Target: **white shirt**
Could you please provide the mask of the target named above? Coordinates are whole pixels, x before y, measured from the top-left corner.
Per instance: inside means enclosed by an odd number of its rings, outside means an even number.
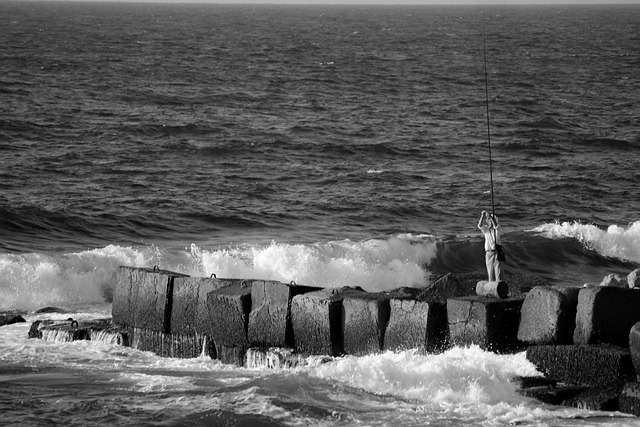
[[[484,235],[485,239],[485,243],[484,247],[485,251],[494,251],[496,243],[499,245],[501,244],[500,236],[501,232],[501,227],[499,224],[495,229],[487,225],[479,226],[479,228]]]

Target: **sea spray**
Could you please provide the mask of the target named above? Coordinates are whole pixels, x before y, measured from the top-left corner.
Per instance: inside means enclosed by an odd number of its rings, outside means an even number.
[[[192,244],[191,253],[202,263],[202,271],[205,275],[214,274],[218,277],[251,278],[270,280],[277,280],[287,283],[293,281],[301,285],[325,287],[359,286],[370,292],[390,290],[403,286],[422,287],[427,286],[429,273],[425,268],[436,255],[436,239],[430,236],[414,237],[410,235],[392,237],[388,239],[372,239],[360,242],[353,242],[348,240],[309,244],[290,244],[273,242],[266,246],[248,245],[209,251]]]
[[[566,237],[577,239],[588,249],[593,250],[606,257],[618,258],[624,260],[638,263],[640,260],[640,221],[632,222],[628,226],[624,227],[616,225],[610,225],[606,230],[595,225],[575,221],[571,222],[557,222],[544,224],[532,230],[539,233],[547,237],[554,239]]]

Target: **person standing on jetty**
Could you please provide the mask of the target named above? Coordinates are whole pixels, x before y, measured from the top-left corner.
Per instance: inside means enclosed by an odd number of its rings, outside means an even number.
[[[502,271],[501,265],[498,256],[497,245],[501,244],[500,236],[501,230],[497,217],[493,214],[488,214],[487,211],[482,211],[478,226],[485,238],[485,242],[484,246],[485,252],[485,258],[489,281],[501,281]]]

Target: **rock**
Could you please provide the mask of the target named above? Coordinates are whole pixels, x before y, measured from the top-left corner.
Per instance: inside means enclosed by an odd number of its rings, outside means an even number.
[[[640,322],[637,322],[631,329],[629,336],[629,349],[633,365],[638,376],[637,378],[640,382]]]
[[[247,349],[249,344],[247,336],[248,322],[249,313],[251,309],[251,284],[244,281],[236,280],[231,285],[220,288],[207,294],[207,304],[209,316],[208,325],[208,329],[205,330],[205,334],[211,337],[216,344],[216,350],[224,346],[223,352],[234,346],[238,352],[241,348]]]
[[[576,395],[566,399],[561,404],[568,406],[575,407],[579,409],[595,411],[619,411],[619,399],[626,381],[613,381],[611,383],[596,387],[586,389]]]
[[[594,344],[607,343],[622,347],[629,347],[629,334],[634,324],[640,321],[640,291],[625,288],[611,287],[588,287],[579,290],[576,320],[576,327],[574,333],[574,344]]]
[[[617,274],[610,274],[606,276],[605,276],[601,283],[600,282],[599,286],[610,287],[621,287],[625,288],[629,286],[628,285],[627,280],[626,280],[622,278]]]
[[[35,310],[35,314],[51,314],[55,313],[62,314],[66,314],[70,313],[70,311],[62,308],[54,307],[48,306],[50,307],[45,307],[36,311]]]
[[[627,276],[627,283],[629,288],[636,289],[640,289],[640,269],[636,269]]]
[[[578,300],[578,295],[581,288],[575,287],[563,287],[537,286],[530,291],[525,298],[521,311],[521,318],[517,336],[520,341],[530,344],[572,344]]]
[[[520,346],[517,336],[520,316],[520,309],[523,303],[524,298],[491,299],[476,296],[472,297],[452,298],[447,301],[447,312],[450,340],[450,344],[463,346],[475,344],[486,350],[501,352],[512,350]]]
[[[173,291],[171,303],[171,316],[169,332],[173,334],[204,334],[210,330],[209,325],[209,311],[207,300],[207,295],[212,291],[241,282],[239,279],[225,279],[192,277],[185,276],[173,278]]]
[[[319,355],[339,356],[344,354],[344,339],[342,301],[345,297],[354,294],[360,294],[364,291],[359,289],[349,288],[334,289],[328,288],[323,290],[297,295],[292,299],[291,308],[291,319],[295,337],[295,350],[300,353],[307,353]]]
[[[2,326],[9,325],[17,323],[23,323],[27,321],[20,315],[16,314],[0,314],[0,327]]]
[[[173,295],[173,282],[175,277],[186,277],[185,275],[156,268],[144,268],[120,267],[118,273],[112,308],[112,315],[114,323],[120,325],[146,329],[158,332],[170,333],[171,307]]]
[[[487,281],[483,280],[476,283],[476,294],[481,297],[498,298],[505,298],[508,296],[509,290],[507,283],[504,281]]]
[[[290,310],[292,298],[298,295],[318,290],[322,288],[295,285],[272,281],[255,280],[251,282],[251,296],[252,304],[248,324],[248,337],[250,345],[266,347],[295,347],[295,340],[291,320]]]
[[[362,355],[378,353],[383,349],[386,329],[390,314],[389,297],[384,293],[369,293],[364,291],[359,293],[354,292],[345,296],[342,302],[343,312],[344,353],[354,355]]]
[[[418,301],[414,299],[391,298],[390,303],[390,316],[384,340],[384,350],[397,351],[411,349],[418,349],[421,353],[432,352],[439,352],[445,349],[446,345],[448,328],[447,322],[446,305],[441,303],[434,302]]]
[[[619,401],[619,410],[624,413],[640,416],[640,383],[636,382],[629,382],[625,384],[625,385],[620,396]]]
[[[635,371],[632,364],[629,349],[607,345],[541,345],[528,347],[526,351],[527,359],[533,363],[547,378],[573,385],[602,386],[618,380],[625,381],[635,378]]]

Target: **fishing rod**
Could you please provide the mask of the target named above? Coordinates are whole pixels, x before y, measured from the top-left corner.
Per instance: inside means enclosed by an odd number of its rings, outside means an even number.
[[[486,41],[485,21],[484,14],[484,9],[482,12],[482,21],[483,43],[484,72],[485,82],[486,115],[487,121],[487,134],[489,153],[490,179],[491,191],[491,195],[492,213],[495,217],[494,191],[493,182],[492,160],[491,145],[490,119],[489,108],[488,76],[487,68]]]

